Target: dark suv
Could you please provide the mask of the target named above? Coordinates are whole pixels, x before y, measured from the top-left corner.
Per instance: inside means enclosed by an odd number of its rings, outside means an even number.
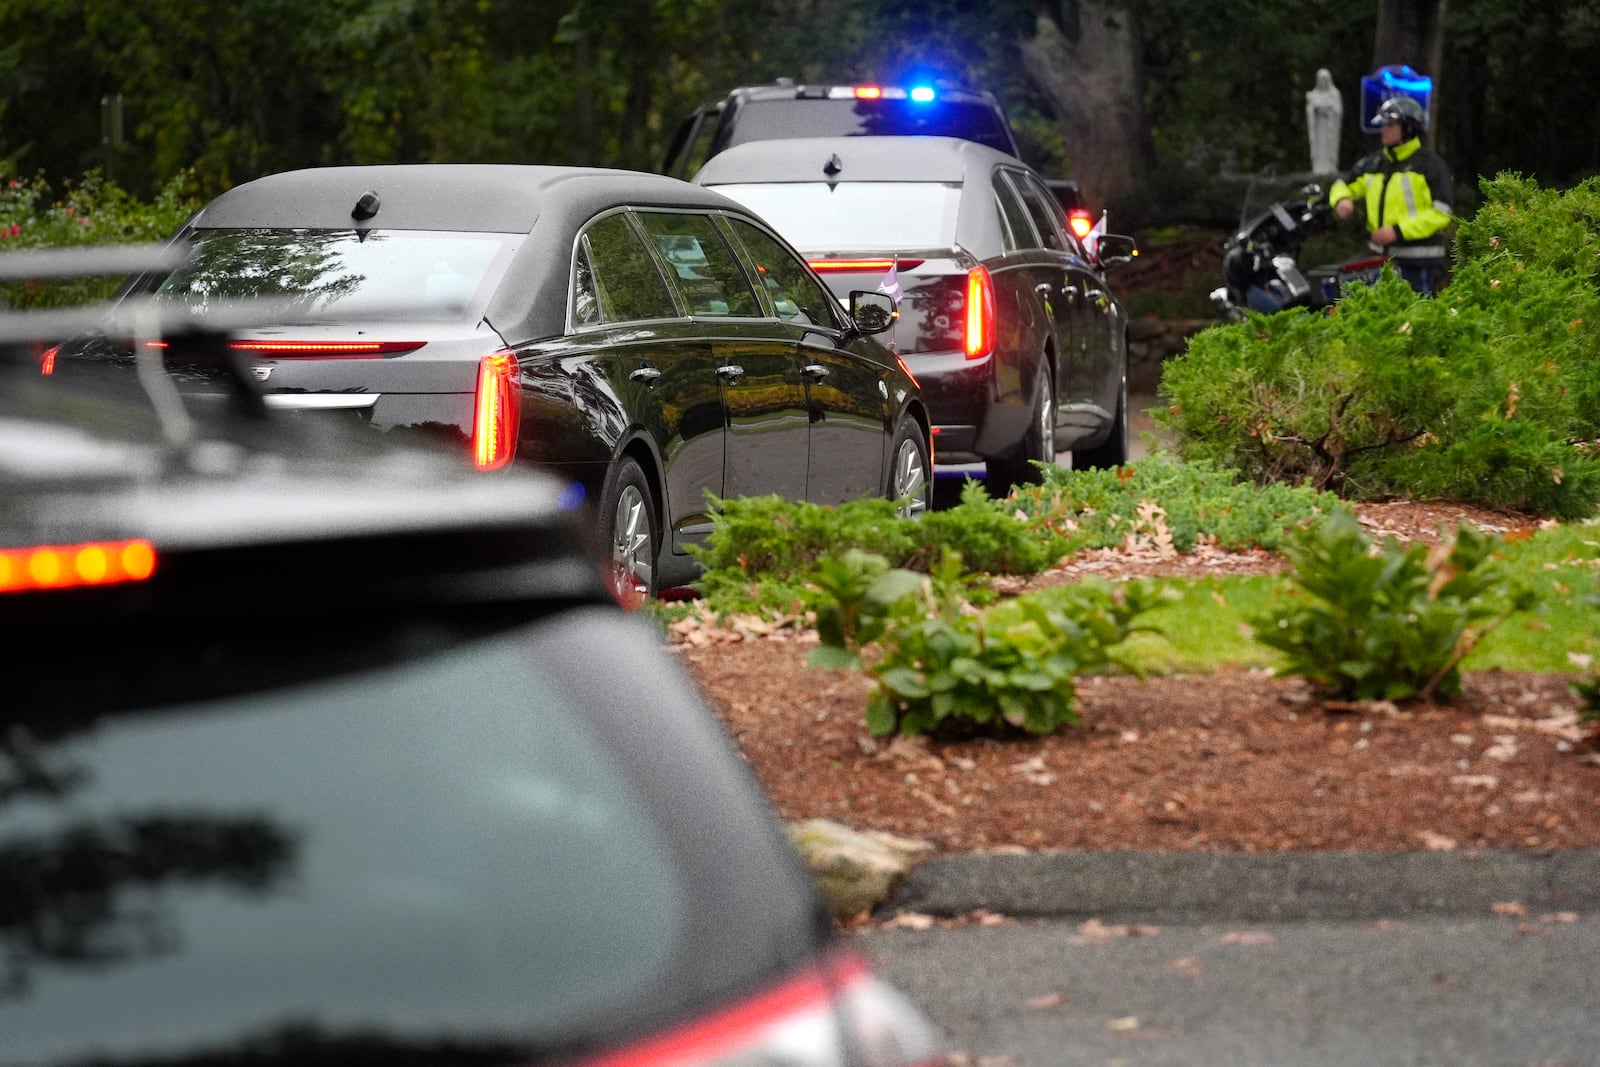
[[[6,680],[0,711],[0,1061],[9,1067],[384,1064],[392,1067],[778,1063],[807,1067],[929,1067],[939,1061],[928,1025],[837,939],[809,877],[725,734],[648,622],[620,610],[601,585],[572,498],[558,481],[515,468],[487,480],[458,461],[329,421],[212,410],[168,387],[158,356],[133,377],[105,367],[51,365],[26,342],[69,321],[0,314],[0,392],[0,631]],[[141,308],[124,321],[200,358],[217,340],[165,329],[159,308]]]
[[[661,166],[662,173],[689,180],[713,155],[751,141],[848,136],[942,136],[979,143],[1017,158],[1023,158],[1003,107],[992,92],[933,84],[898,86],[874,84],[798,84],[787,78],[771,84],[737,88],[718,102],[697,109],[679,124]],[[1080,238],[1087,234],[1094,220],[1075,181],[1057,177],[1046,182],[1066,216],[1069,228]]]
[[[973,141],[1020,159],[1020,153],[1005,113],[997,98],[991,92],[931,84],[900,85],[800,84],[782,78],[773,84],[736,88],[720,101],[700,108],[682,121],[670,144],[661,168],[663,173],[688,179],[710,158],[731,147],[753,141],[810,137],[934,135]]]

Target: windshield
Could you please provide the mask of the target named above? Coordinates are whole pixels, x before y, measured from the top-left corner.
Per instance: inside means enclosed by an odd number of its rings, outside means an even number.
[[[450,321],[458,318],[497,282],[515,240],[508,234],[431,231],[370,231],[363,236],[352,230],[239,229],[195,231],[191,261],[158,284],[156,294],[198,308],[212,300],[273,299],[286,302],[312,316],[345,319],[379,316],[423,321]]]
[[[532,631],[513,631],[383,667],[239,697],[107,715],[92,723],[63,723],[61,708],[9,707],[0,751],[0,1065],[177,1061],[290,1040],[324,1051],[342,1042],[405,1063],[404,1052],[517,1047],[658,980],[684,935],[685,891],[654,817],[630,775],[540,664]]]
[[[751,141],[807,137],[916,135],[945,136],[980,143],[1011,155],[1016,150],[1001,115],[985,104],[954,101],[919,102],[907,99],[834,99],[802,98],[749,100],[740,105],[723,149]]]
[[[716,185],[715,190],[742,203],[762,217],[802,252],[904,249],[941,249],[955,246],[961,185],[953,183],[919,182],[798,182],[788,183]]]

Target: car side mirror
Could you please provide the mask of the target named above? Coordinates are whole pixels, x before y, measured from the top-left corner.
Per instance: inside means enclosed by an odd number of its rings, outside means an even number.
[[[1134,238],[1127,235],[1106,233],[1100,236],[1096,244],[1095,257],[1100,266],[1106,267],[1130,262],[1139,255]]]
[[[865,335],[879,334],[889,329],[897,317],[894,299],[888,293],[856,290],[849,294],[849,312],[858,330]]]

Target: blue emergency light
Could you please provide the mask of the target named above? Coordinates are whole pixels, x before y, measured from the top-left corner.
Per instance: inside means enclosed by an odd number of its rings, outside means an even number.
[[[912,101],[920,103],[932,102],[935,98],[935,92],[933,88],[926,86],[916,86],[911,89],[910,93],[910,97]]]
[[[1401,96],[1410,96],[1420,104],[1425,115],[1431,116],[1431,95],[1433,84],[1431,77],[1416,71],[1408,65],[1387,65],[1361,79],[1360,106],[1361,127],[1365,132],[1376,133],[1381,127],[1370,122],[1386,99]]]

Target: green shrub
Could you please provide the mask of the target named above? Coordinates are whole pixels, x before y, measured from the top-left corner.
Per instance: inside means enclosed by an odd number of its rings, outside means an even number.
[[[954,553],[944,555],[930,576],[891,567],[857,553],[832,574],[830,589],[836,600],[818,613],[822,644],[810,655],[812,665],[828,667],[861,666],[860,647],[875,642],[878,654],[865,669],[874,681],[865,720],[871,734],[933,734],[952,737],[1012,732],[1049,733],[1064,725],[1081,725],[1074,676],[1114,661],[1109,649],[1132,633],[1132,621],[1154,601],[1156,587],[1140,582],[1118,586],[1092,581],[1055,594],[1049,601],[1025,596],[1005,604],[1004,620],[989,612],[972,612],[958,592],[962,563]]]
[[[77,183],[64,185],[58,194],[44,179],[10,179],[0,186],[0,251],[53,247],[158,242],[170,237],[199,206],[191,192],[191,177],[182,173],[168,182],[152,202],[142,202],[94,170]],[[60,307],[94,303],[111,295],[123,279],[116,277],[94,277],[61,281],[13,284],[3,287],[4,300],[14,308]]]
[[[1283,673],[1301,674],[1340,698],[1397,700],[1459,693],[1461,661],[1479,639],[1513,613],[1531,607],[1534,594],[1506,580],[1490,558],[1496,542],[1466,525],[1459,527],[1452,542],[1431,548],[1421,545],[1400,546],[1392,538],[1375,547],[1352,516],[1338,512],[1294,540],[1286,549],[1294,568],[1291,581],[1300,594],[1296,602],[1251,622],[1258,641],[1287,655],[1289,662]]]
[[[713,500],[713,527],[706,544],[693,550],[706,569],[698,585],[702,594],[719,612],[802,611],[812,608],[816,599],[819,567],[856,549],[882,556],[890,566],[925,572],[948,550],[969,561],[967,574],[1033,574],[1053,564],[1071,548],[1068,542],[1048,529],[1016,516],[1007,505],[989,498],[979,483],[969,482],[957,506],[909,519],[898,516],[893,501],[866,498],[833,507],[787,500],[774,495]],[[970,596],[982,599],[983,589],[973,584]]]
[[[1421,298],[1388,270],[1374,286],[1356,286],[1329,315],[1295,310],[1208,329],[1192,337],[1187,353],[1165,364],[1161,390],[1173,403],[1153,417],[1172,432],[1177,456],[1235,469],[1256,483],[1306,484],[1360,500],[1401,495],[1444,499],[1570,518],[1592,514],[1600,495],[1600,465],[1592,444],[1600,439],[1600,343],[1587,325],[1600,321],[1600,292],[1595,285],[1600,249],[1600,178],[1563,193],[1545,192],[1511,175],[1483,183],[1487,202],[1476,218],[1461,226],[1453,283],[1434,298]]]
[[[1043,484],[1018,488],[1011,502],[1040,526],[1058,531],[1071,548],[1119,546],[1131,539],[1158,538],[1163,530],[1176,551],[1190,551],[1202,540],[1233,551],[1259,547],[1277,551],[1287,534],[1344,505],[1332,494],[1280,483],[1258,486],[1240,481],[1237,475],[1202,459],[1184,463],[1159,453],[1116,469],[1047,469]],[[1157,508],[1161,530],[1155,529]]]

